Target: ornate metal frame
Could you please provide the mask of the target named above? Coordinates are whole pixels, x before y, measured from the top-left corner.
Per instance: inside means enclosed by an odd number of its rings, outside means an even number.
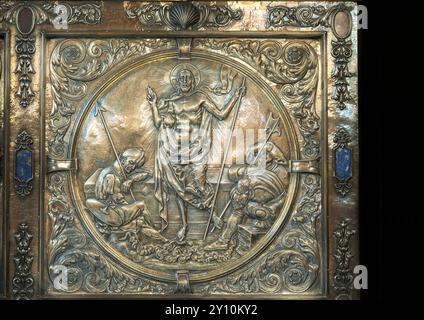
[[[8,206],[8,200],[5,195],[9,193],[8,165],[7,156],[9,149],[6,142],[9,138],[8,133],[8,119],[4,116],[9,113],[8,103],[9,99],[8,90],[6,90],[6,84],[9,83],[9,58],[8,51],[3,49],[9,47],[9,32],[0,32],[1,46],[3,52],[0,59],[0,74],[1,86],[0,90],[2,94],[0,98],[1,105],[0,110],[0,130],[1,134],[0,151],[0,197],[2,202],[2,206],[0,212],[0,228],[1,232],[0,239],[0,297],[6,297],[6,284],[7,280],[6,275],[6,269],[7,253],[5,247],[7,231],[7,219],[6,214]]]
[[[93,293],[89,297],[99,297],[103,295],[144,298],[143,291],[158,298],[184,297],[188,298],[223,297],[241,298],[300,299],[350,299],[360,297],[352,288],[352,268],[358,262],[357,237],[357,161],[358,155],[356,94],[357,80],[357,51],[355,2],[262,2],[258,1],[222,2],[127,2],[119,6],[125,19],[120,21],[122,28],[113,29],[116,18],[110,12],[117,9],[117,3],[97,2],[66,2],[68,31],[55,30],[53,25],[57,16],[50,2],[10,2],[0,5],[0,28],[3,32],[3,49],[15,45],[15,54],[10,61],[17,67],[13,70],[4,69],[1,79],[4,90],[3,157],[1,227],[1,258],[6,266],[0,286],[6,298],[86,298],[84,291],[63,293],[51,291],[54,259],[64,259],[71,243],[81,250],[81,259],[93,259],[85,272]],[[73,173],[77,164],[72,162],[72,127],[78,111],[72,101],[77,97],[89,109],[92,97],[102,88],[93,89],[90,82],[107,74],[123,59],[135,63],[137,58],[161,48],[176,51],[182,59],[195,55],[199,45],[213,53],[225,54],[248,68],[254,66],[262,76],[280,88],[280,94],[290,105],[290,112],[298,128],[302,143],[299,156],[290,163],[292,172],[296,174],[296,186],[291,191],[296,198],[291,218],[283,224],[288,232],[279,234],[279,242],[253,262],[240,268],[234,273],[202,283],[180,272],[175,280],[164,283],[128,270],[100,252],[93,241],[81,232],[77,205],[70,195]],[[33,139],[33,191],[24,195],[14,194],[8,184],[16,178],[7,169],[16,166],[16,153],[21,147],[12,141],[25,127]],[[62,43],[91,38],[95,52],[90,63],[97,63],[96,75],[88,69],[74,76],[61,55]],[[315,51],[296,46],[289,39],[313,39],[319,43],[321,60],[313,56]],[[29,10],[33,21],[29,27],[21,26],[20,15],[23,10]],[[290,61],[298,63],[305,52],[310,56],[303,70],[293,63],[293,68],[287,71]],[[78,60],[87,43],[80,41],[69,58]],[[337,150],[349,150],[348,164],[338,162]],[[6,244],[16,231],[17,246],[6,252]],[[351,168],[352,176],[339,176],[336,169],[344,166]],[[90,264],[94,264],[101,273],[89,278]],[[263,15],[247,14],[243,8],[254,8]],[[321,97],[317,98],[312,87],[321,84]],[[315,101],[321,101],[321,114],[316,114]],[[5,67],[8,58],[6,49],[2,55]],[[109,279],[100,286],[98,277]],[[320,285],[310,293],[317,280]],[[110,32],[103,31],[106,26],[112,27]],[[11,106],[7,106],[10,94]]]

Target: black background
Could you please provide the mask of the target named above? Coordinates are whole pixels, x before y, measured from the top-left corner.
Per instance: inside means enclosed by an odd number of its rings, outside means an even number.
[[[359,214],[360,224],[360,263],[368,267],[369,275],[369,289],[360,293],[363,300],[380,299],[384,297],[384,251],[383,247],[385,218],[383,214],[383,184],[384,168],[383,143],[382,139],[384,135],[383,128],[384,119],[381,106],[384,104],[383,83],[382,63],[384,48],[379,49],[383,40],[376,37],[381,29],[380,23],[383,12],[377,8],[376,1],[360,1],[359,4],[366,5],[368,12],[368,29],[358,30],[359,51],[358,65],[359,97],[358,106],[359,110],[360,164],[360,186],[359,190],[360,204]]]
[[[423,178],[423,104],[421,96],[424,91],[422,76],[423,62],[422,48],[419,44],[424,21],[420,7],[407,1],[393,3],[386,1],[359,1],[367,6],[369,15],[369,30],[360,30],[359,77],[360,86],[359,99],[359,114],[361,159],[360,210],[361,263],[369,268],[369,290],[362,293],[362,298],[369,300],[384,300],[411,301],[419,298],[418,290],[423,284],[422,256],[424,227],[423,218],[424,208],[423,203],[424,195],[422,186]]]

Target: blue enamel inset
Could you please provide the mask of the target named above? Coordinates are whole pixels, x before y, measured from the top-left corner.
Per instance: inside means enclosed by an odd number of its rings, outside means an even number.
[[[21,150],[17,152],[16,157],[16,163],[15,176],[18,180],[23,182],[27,182],[31,181],[33,177],[32,166],[32,152],[28,150]]]
[[[336,166],[335,173],[336,177],[340,179],[341,180],[347,180],[351,178],[352,176],[352,153],[351,149],[347,148],[338,148],[336,151]]]

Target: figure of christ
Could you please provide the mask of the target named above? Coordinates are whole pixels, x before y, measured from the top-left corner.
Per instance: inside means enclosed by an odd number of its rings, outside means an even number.
[[[158,99],[156,94],[149,86],[147,98],[151,107],[154,125],[158,130],[158,135],[155,159],[155,196],[160,206],[160,216],[162,220],[162,231],[167,227],[168,213],[167,205],[168,197],[167,190],[172,190],[176,193],[177,204],[182,223],[176,237],[178,241],[184,241],[187,231],[187,206],[191,205],[202,210],[210,209],[214,191],[206,177],[208,156],[212,138],[211,122],[213,117],[219,120],[225,120],[235,105],[240,95],[245,95],[245,88],[241,87],[236,90],[223,108],[219,108],[207,94],[196,88],[198,84],[196,76],[197,69],[188,63],[174,67],[174,81],[173,85],[175,90],[168,98]]]

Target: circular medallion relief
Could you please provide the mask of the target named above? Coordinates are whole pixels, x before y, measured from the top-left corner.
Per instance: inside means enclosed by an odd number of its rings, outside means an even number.
[[[193,49],[191,61],[178,61],[176,53],[169,51],[147,56],[111,75],[86,102],[76,121],[72,134],[71,157],[78,159],[79,168],[72,176],[70,187],[83,226],[106,254],[121,265],[141,274],[164,281],[175,281],[176,271],[189,270],[191,282],[207,281],[240,267],[267,247],[283,225],[294,197],[297,181],[296,175],[290,175],[288,165],[289,159],[298,159],[298,147],[294,129],[287,111],[262,76],[236,61],[208,52]]]

